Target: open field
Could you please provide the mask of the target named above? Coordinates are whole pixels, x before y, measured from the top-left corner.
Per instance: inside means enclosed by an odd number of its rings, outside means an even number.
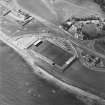
[[[8,15],[7,17],[2,17],[1,20],[0,24],[1,28],[2,31],[6,34],[11,37],[13,37],[25,34],[34,34],[40,32],[40,33],[43,32],[44,29],[47,33],[48,29],[48,28],[39,22],[32,22],[27,25],[23,27],[19,24],[14,21],[14,23],[12,20],[8,19]]]
[[[46,81],[40,78],[36,75],[33,72],[32,68],[28,66],[22,58],[15,52],[9,47],[0,41],[0,84],[3,84],[1,85],[0,86],[0,105],[71,105],[69,104],[76,105],[84,105],[83,103],[76,98],[77,97],[73,95],[66,92],[67,91],[62,90],[53,84],[49,83]]]

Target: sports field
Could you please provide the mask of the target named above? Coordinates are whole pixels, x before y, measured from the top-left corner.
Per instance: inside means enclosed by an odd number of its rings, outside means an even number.
[[[76,98],[77,97],[73,95],[63,90],[62,90],[53,84],[49,83],[46,81],[42,79],[35,74],[33,72],[32,68],[27,64],[26,63],[16,52],[6,45],[0,41],[0,105],[71,105],[69,104],[76,105],[84,105],[83,103]]]

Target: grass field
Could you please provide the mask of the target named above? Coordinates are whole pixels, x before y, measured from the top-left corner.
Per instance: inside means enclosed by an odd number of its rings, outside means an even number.
[[[26,63],[20,56],[9,47],[0,41],[0,105],[71,105],[69,104],[76,105],[84,105],[84,103],[83,103],[76,98],[77,97],[73,95],[63,90],[62,90],[53,84],[49,83],[46,81],[40,78],[36,75],[33,72],[32,68],[27,64]]]

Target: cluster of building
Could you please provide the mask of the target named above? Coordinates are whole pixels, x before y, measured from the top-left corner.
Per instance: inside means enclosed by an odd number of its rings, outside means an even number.
[[[64,22],[61,24],[61,27],[66,31],[72,33],[73,37],[81,40],[92,40],[105,36],[104,33],[105,35],[105,28],[104,30],[105,25],[105,21],[104,20],[99,18],[100,17],[91,16],[89,17],[80,18],[76,17],[72,17],[68,19]]]
[[[72,17],[68,19],[61,24],[61,28],[65,30],[66,32],[71,33],[72,37],[82,41],[93,40],[94,42],[99,39],[103,39],[101,38],[105,37],[105,20],[100,18],[101,17],[92,16],[88,16],[90,17],[77,18],[79,17]],[[81,55],[83,65],[84,64],[88,67],[95,70],[99,69],[101,71],[100,69],[104,70],[105,68],[104,59],[98,56],[93,54],[88,53],[84,55]]]
[[[83,56],[86,62],[86,65],[87,63],[89,67],[101,68],[105,68],[105,66],[104,66],[101,58],[94,55],[88,55],[88,54],[85,56]]]
[[[82,51],[80,57],[81,55],[81,61],[83,64],[84,65],[90,69],[91,70],[102,72],[105,72],[105,59],[92,53],[87,52],[89,53],[83,51],[83,53]]]
[[[14,21],[23,26],[24,26],[33,20],[34,18],[27,13],[20,9],[15,9],[17,8],[13,9],[10,9],[5,7],[5,9],[3,11],[2,16],[7,17],[9,19]]]

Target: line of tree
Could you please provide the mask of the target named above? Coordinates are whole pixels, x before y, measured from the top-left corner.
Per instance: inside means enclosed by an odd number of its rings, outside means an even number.
[[[98,4],[99,4],[102,10],[105,11],[105,0],[93,0]]]

